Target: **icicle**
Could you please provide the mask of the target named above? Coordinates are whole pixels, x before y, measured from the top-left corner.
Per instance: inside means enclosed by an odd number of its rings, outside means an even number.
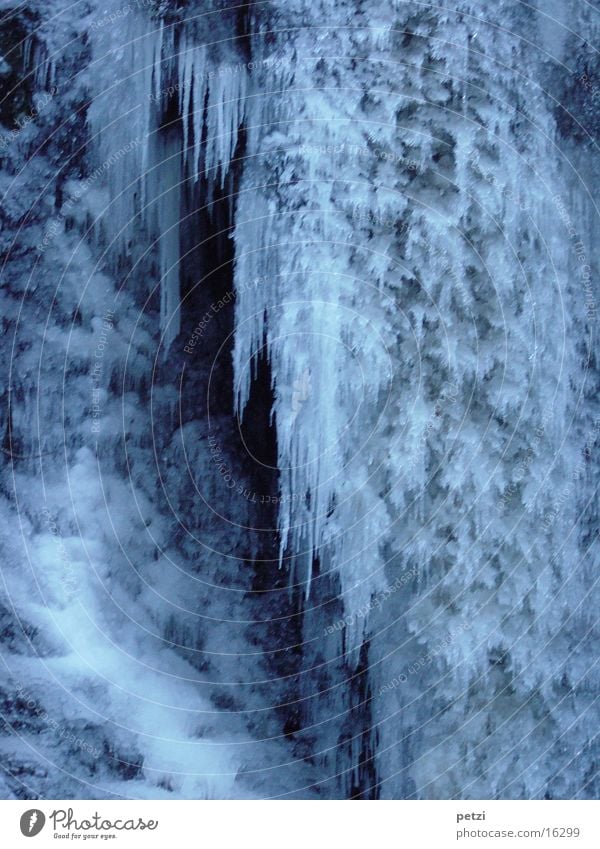
[[[187,40],[183,32],[181,40],[181,50],[178,67],[179,71],[178,80],[179,89],[178,98],[180,113],[182,115],[183,133],[183,144],[184,154],[186,158],[189,141],[189,114],[193,73],[193,51],[187,44]]]
[[[23,51],[23,65],[24,69],[28,74],[31,70],[32,54],[33,50],[33,46],[34,40],[32,36],[28,34],[24,42]]]
[[[161,88],[163,75],[162,74],[162,59],[164,28],[164,21],[161,19],[154,51],[153,73],[154,85],[155,89],[154,94],[156,100],[159,101],[160,99]]]
[[[179,225],[181,206],[181,159],[179,145],[175,133],[171,133],[164,145],[158,171],[158,219],[161,286],[161,330],[163,347],[163,356],[167,356],[171,344],[178,335],[180,328],[180,305],[179,258],[180,253],[179,232]]]
[[[193,125],[194,141],[193,154],[194,158],[193,167],[196,181],[198,180],[201,168],[200,160],[202,136],[204,124],[204,109],[207,83],[206,76],[206,51],[204,45],[194,51],[194,59],[190,70],[194,81],[190,80],[190,96],[193,96]]]

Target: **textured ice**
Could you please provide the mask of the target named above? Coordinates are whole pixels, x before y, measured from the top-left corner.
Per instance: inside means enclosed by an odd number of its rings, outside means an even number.
[[[596,624],[598,411],[594,345],[598,228],[592,185],[599,178],[594,139],[564,134],[556,100],[561,86],[578,85],[559,65],[582,46],[555,21],[598,40],[591,7],[573,2],[538,9],[501,1],[482,18],[480,3],[452,0],[434,7],[408,2],[258,4],[245,20],[226,5],[187,3],[178,23],[168,10],[134,9],[111,25],[121,0],[73,10],[63,1],[33,6],[41,22],[18,56],[37,96],[57,88],[46,108],[2,155],[2,309],[5,322],[4,467],[1,483],[0,704],[5,724],[19,733],[0,735],[0,753],[7,777],[0,792],[10,796],[194,798],[247,796],[553,798],[594,795],[598,683],[589,652]],[[223,400],[230,392],[238,419],[255,416],[258,392],[276,432],[276,529],[254,504],[265,470],[236,448],[237,426]],[[182,295],[215,316],[190,360],[182,351],[196,321]],[[233,384],[220,387],[210,423],[204,406],[212,368]],[[245,495],[235,499],[210,451],[213,443]],[[227,336],[226,365],[219,365],[212,333]],[[235,316],[211,308],[231,288]],[[583,287],[581,268],[589,265],[594,290]],[[578,123],[579,89],[568,100]]]

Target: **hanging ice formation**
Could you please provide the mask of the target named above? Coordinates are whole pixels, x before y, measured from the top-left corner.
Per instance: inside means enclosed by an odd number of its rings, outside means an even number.
[[[101,163],[133,141],[137,146],[108,169],[112,215],[105,218],[122,255],[128,255],[136,226],[158,241],[161,285],[161,324],[166,351],[179,331],[178,220],[187,179],[207,181],[206,203],[215,184],[225,185],[242,123],[247,123],[252,168],[244,168],[235,221],[236,324],[234,358],[237,409],[241,414],[249,397],[255,359],[264,346],[272,373],[281,487],[280,558],[309,593],[315,558],[338,573],[348,611],[362,606],[387,584],[381,547],[391,544],[390,528],[405,511],[403,562],[431,571],[436,547],[418,531],[435,499],[427,475],[434,448],[439,400],[461,397],[479,368],[486,377],[480,404],[488,413],[495,409],[498,333],[505,303],[485,316],[487,336],[476,353],[470,348],[471,312],[488,282],[488,269],[504,268],[519,302],[510,333],[524,341],[531,325],[510,245],[518,243],[527,224],[519,205],[506,200],[517,196],[530,166],[515,136],[514,123],[529,111],[548,124],[535,138],[538,158],[550,161],[552,114],[539,109],[536,92],[520,91],[524,104],[515,119],[511,47],[476,25],[476,8],[461,2],[451,12],[419,14],[400,3],[390,24],[389,4],[371,3],[369,31],[356,44],[344,29],[346,11],[327,8],[329,27],[316,44],[310,29],[298,32],[285,50],[296,57],[287,76],[272,74],[251,92],[248,74],[233,47],[231,20],[223,12],[200,35],[194,27],[160,23],[141,13],[128,16],[126,46],[109,64],[119,71],[89,109],[94,141]],[[488,502],[494,503],[504,483],[493,479],[495,466],[485,457],[475,471],[460,468],[475,493],[484,468],[489,472]],[[371,92],[360,102],[339,96],[340,55],[363,64],[344,67],[344,79]],[[439,417],[450,433],[464,434],[455,404],[446,402]],[[111,49],[110,35],[99,32],[94,39],[94,75]],[[464,531],[465,547],[489,508],[478,498]],[[527,237],[519,249],[536,269],[538,242]],[[513,374],[514,401],[504,394],[502,416],[517,408],[519,377]],[[411,33],[407,68],[397,58],[403,31]],[[457,331],[442,341],[434,337],[439,317]],[[125,117],[106,122],[114,97],[119,97]],[[525,373],[531,363],[528,352],[508,365]],[[256,37],[252,54],[259,65],[265,45]],[[434,484],[454,490],[442,467]],[[329,82],[320,94],[310,93],[316,78]],[[540,381],[538,407],[551,390]],[[547,211],[547,191],[537,208],[557,223]],[[509,26],[515,10],[502,7]],[[297,9],[279,13],[294,22]],[[328,158],[318,152],[328,147],[338,151]],[[444,501],[449,526],[453,512]],[[414,96],[421,105],[414,120]]]
[[[347,31],[346,7],[327,8],[327,28],[319,24],[324,7],[318,4],[307,14],[320,36],[309,25],[285,36],[287,53],[299,57],[284,93],[268,86],[263,97],[283,104],[261,128],[250,147],[256,163],[242,180],[236,215],[236,329],[234,359],[237,410],[242,411],[250,395],[253,362],[264,348],[268,354],[274,387],[281,488],[279,524],[282,562],[303,564],[303,572],[293,578],[310,589],[314,562],[338,572],[347,613],[360,609],[388,584],[390,550],[395,553],[395,565],[443,580],[447,570],[468,574],[468,553],[474,545],[483,564],[503,538],[480,544],[486,523],[511,474],[503,422],[526,404],[533,421],[538,421],[548,397],[566,418],[568,397],[554,386],[549,361],[566,356],[556,347],[546,349],[546,372],[536,374],[534,390],[527,392],[522,379],[533,367],[528,343],[537,299],[556,309],[543,269],[556,276],[562,259],[543,255],[550,227],[558,243],[561,225],[549,207],[550,184],[560,186],[560,172],[550,178],[536,171],[536,163],[556,161],[552,110],[540,102],[540,89],[522,85],[512,41],[499,40],[496,25],[479,23],[477,7],[468,1],[439,12],[402,4],[369,3],[369,27],[356,34]],[[541,498],[535,516],[529,512],[514,535],[526,561],[537,562],[548,537],[531,546],[544,508]],[[537,25],[508,3],[494,17],[510,32]],[[359,644],[369,618],[353,616],[345,632],[349,644]],[[518,341],[506,363],[501,359],[505,316],[510,315],[509,337]],[[489,426],[460,421],[463,402]],[[534,203],[524,205],[523,190],[534,173]],[[508,574],[516,554],[506,547],[500,551]],[[415,630],[426,627],[429,607],[419,619],[414,610]],[[567,352],[568,368],[577,374],[576,354]],[[482,456],[470,456],[481,438],[487,447]],[[466,516],[458,513],[457,502],[471,499]],[[456,544],[439,547],[451,528]],[[529,442],[533,427],[519,438]]]
[[[160,272],[160,319],[164,357],[180,331],[179,227],[189,210],[183,201],[193,196],[192,186],[204,178],[207,189],[199,203],[208,207],[209,215],[214,185],[223,187],[233,159],[244,117],[249,79],[246,67],[219,32],[231,33],[228,16],[222,14],[203,22],[211,37],[193,37],[199,26],[187,28],[153,19],[141,11],[123,18],[125,30],[121,47],[114,49],[109,27],[95,31],[93,42],[94,59],[88,71],[98,89],[88,114],[94,160],[106,165],[108,194],[109,214],[102,216],[103,237],[111,250],[122,257],[133,258],[134,233],[144,233],[149,246],[157,246]],[[118,118],[107,120],[114,99],[119,101]],[[99,223],[104,206],[97,211]]]
[[[135,261],[140,232],[159,248],[161,340],[166,353],[180,329],[179,226],[188,211],[183,200],[190,197],[190,183],[206,180],[206,196],[199,201],[210,208],[214,186],[224,187],[244,121],[248,126],[248,151],[260,150],[267,155],[268,164],[253,163],[252,177],[238,199],[235,234],[236,248],[237,325],[234,356],[237,410],[241,413],[249,396],[254,360],[264,344],[272,367],[281,475],[280,558],[290,568],[290,580],[302,582],[309,594],[314,559],[320,557],[328,569],[338,569],[348,605],[361,605],[386,584],[377,543],[389,520],[384,502],[376,496],[380,472],[373,476],[359,450],[369,429],[377,426],[376,404],[385,396],[392,373],[384,335],[393,304],[379,297],[377,281],[369,287],[368,310],[356,311],[355,279],[350,260],[341,273],[340,254],[331,253],[327,239],[346,240],[354,222],[350,190],[346,192],[346,207],[337,223],[318,221],[318,211],[328,205],[326,183],[316,183],[320,197],[303,216],[283,218],[274,226],[277,204],[254,189],[257,173],[273,181],[269,168],[292,139],[302,143],[296,129],[285,124],[298,100],[267,96],[270,89],[280,92],[297,75],[293,64],[256,77],[260,84],[251,90],[248,69],[230,46],[231,22],[223,13],[199,37],[197,25],[177,27],[139,13],[124,18],[124,44],[115,57],[108,29],[94,34],[94,59],[88,72],[96,79],[108,65],[110,72],[88,113],[96,161],[108,163],[108,199],[98,198],[103,208],[108,201],[112,214],[102,216],[103,239],[117,254]],[[309,255],[294,239],[288,252],[270,248],[281,233],[301,233],[311,220],[324,244]],[[277,310],[278,291],[287,273],[292,275],[298,296],[288,308]],[[370,251],[370,264],[378,280],[388,263],[383,250]],[[365,140],[350,117],[342,128],[358,146]],[[266,60],[265,46],[257,42],[252,51],[257,68]],[[336,131],[321,123],[323,135],[314,141],[336,140]],[[339,383],[340,370],[348,365],[352,374],[346,386]],[[107,121],[115,97],[120,103],[119,118]],[[360,386],[364,391],[358,416],[354,408]],[[305,64],[308,78],[316,65],[309,59]],[[286,560],[287,548],[294,551],[294,558]],[[382,197],[384,207],[395,199]],[[324,116],[332,106],[323,103]],[[320,423],[312,432],[310,421]]]

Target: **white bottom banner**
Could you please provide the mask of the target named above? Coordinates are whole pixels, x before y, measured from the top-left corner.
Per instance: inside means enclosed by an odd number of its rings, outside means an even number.
[[[170,840],[178,847],[238,847],[259,845],[268,849],[306,849],[307,845],[325,847],[329,844],[356,849],[378,845],[405,847],[488,846],[554,846],[596,849],[600,846],[600,803],[575,801],[491,802],[449,802],[445,801],[397,802],[258,802],[72,801],[0,802],[0,846],[10,848],[27,845],[28,840],[35,838],[34,846],[63,845],[67,841],[99,845],[165,847]]]
[[[0,846],[10,849],[27,845],[27,841],[34,840],[33,846],[64,845],[66,841],[99,845],[163,847],[224,847],[228,849],[257,845],[265,848],[306,849],[307,845],[321,848],[330,845],[352,849],[378,846],[444,849],[451,846],[530,847],[539,846],[587,849],[600,848],[600,803],[588,801],[391,801],[350,803],[342,801],[264,801],[70,801],[0,801]]]

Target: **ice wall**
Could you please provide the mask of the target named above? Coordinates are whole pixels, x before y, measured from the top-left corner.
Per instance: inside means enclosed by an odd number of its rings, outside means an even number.
[[[598,211],[589,188],[598,177],[592,128],[595,71],[577,32],[595,33],[590,7],[500,3],[484,14],[476,3],[272,3],[246,10],[189,3],[180,16],[149,3],[112,23],[123,4],[113,0],[72,17],[66,2],[42,11],[40,29],[21,54],[35,90],[51,94],[47,113],[2,157],[3,233],[7,362],[14,364],[5,394],[2,494],[3,537],[2,658],[10,677],[0,696],[8,721],[21,723],[18,747],[7,734],[0,741],[12,778],[8,792],[98,793],[187,797],[296,794],[351,797],[561,797],[594,795],[598,682],[588,658],[596,630],[598,377],[594,358]],[[267,357],[278,449],[278,563],[260,563],[259,514],[230,498],[211,455],[206,424],[194,407],[206,393],[207,365],[196,360],[181,397],[172,376],[181,366],[182,272],[195,262],[183,254],[201,212],[235,249],[234,398],[240,419],[253,404],[260,354]],[[104,753],[91,759],[51,735],[42,708]],[[217,435],[225,463],[241,464],[224,403],[210,435]],[[206,248],[196,251],[199,286],[214,264]],[[237,478],[251,491],[248,457]],[[198,534],[182,540],[181,521]],[[221,526],[209,510],[235,521]]]
[[[318,589],[329,569],[339,575],[346,617],[343,631],[350,672],[368,639],[375,760],[382,793],[413,792],[418,795],[501,792],[525,796],[561,793],[573,775],[589,770],[593,747],[584,730],[590,681],[568,674],[572,658],[587,649],[589,570],[598,555],[581,544],[589,516],[575,495],[586,476],[586,439],[597,440],[593,412],[579,403],[590,380],[589,339],[595,329],[559,198],[586,195],[559,142],[551,79],[565,69],[538,45],[543,22],[533,10],[502,3],[482,19],[478,5],[453,1],[433,11],[418,4],[370,4],[367,9],[301,3],[277,12],[281,43],[295,61],[290,77],[263,90],[272,118],[257,134],[256,160],[244,173],[236,223],[236,315],[235,378],[240,410],[248,397],[254,357],[266,348],[273,376],[281,485],[281,557],[293,581],[304,584],[311,608],[328,600]],[[563,690],[566,680],[580,711],[578,758],[558,752],[553,736],[572,719]],[[341,642],[333,633],[334,652],[324,651],[331,669]],[[500,754],[513,735],[523,744]],[[580,207],[576,232],[587,227]],[[304,638],[323,639],[316,626]]]

